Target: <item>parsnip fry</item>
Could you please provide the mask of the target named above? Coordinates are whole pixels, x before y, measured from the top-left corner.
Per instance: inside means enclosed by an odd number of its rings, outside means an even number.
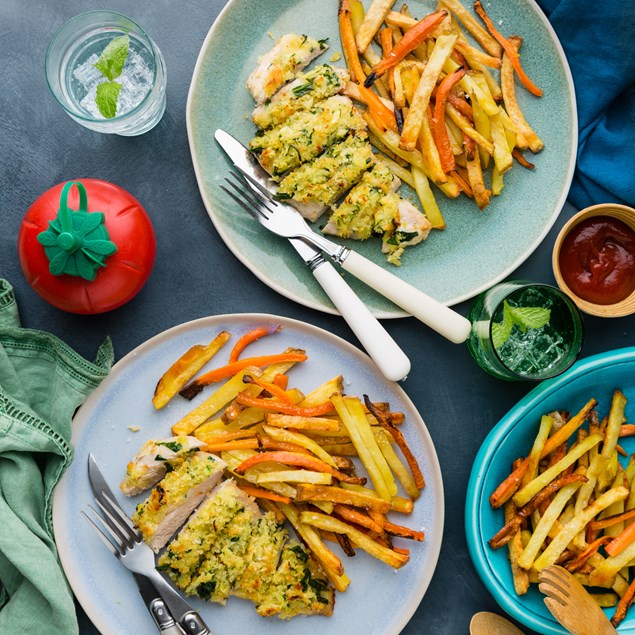
[[[355,39],[359,53],[364,53],[380,27],[396,0],[374,0],[364,15],[364,19],[356,35]]]
[[[286,415],[274,413],[270,413],[266,415],[266,423],[270,426],[281,428],[291,428],[301,430],[318,430],[332,432],[337,432],[340,428],[340,423],[336,420],[318,416],[314,417],[310,417],[293,415]]]
[[[430,58],[424,69],[405,120],[399,144],[400,148],[407,151],[414,151],[423,119],[426,115],[430,97],[438,80],[445,62],[449,58],[457,39],[457,35],[441,35],[436,41]]]
[[[259,485],[265,483],[279,482],[292,483],[308,483],[326,485],[330,485],[333,477],[329,474],[299,469],[301,470],[283,470],[264,473],[257,476],[255,481]]]
[[[341,419],[344,426],[347,430],[360,458],[370,477],[375,489],[384,500],[390,501],[392,497],[397,494],[397,487],[384,457],[381,453],[359,400],[355,398],[335,396],[331,399]]]
[[[414,500],[420,497],[420,492],[409,470],[401,461],[395,452],[388,438],[388,434],[384,429],[375,431],[375,435],[380,449],[385,457],[387,462],[408,495]]]
[[[236,374],[197,407],[191,411],[175,424],[171,427],[174,435],[186,434],[190,434],[200,425],[213,416],[237,396],[245,387],[243,381],[243,377],[246,373],[251,374],[262,375],[262,371],[256,367],[247,367]]]
[[[479,23],[465,7],[461,4],[460,0],[442,0],[441,5],[447,7],[489,54],[496,57],[500,57],[501,51],[501,46]]]
[[[504,53],[501,70],[501,88],[505,107],[510,118],[526,140],[532,152],[536,153],[543,149],[544,143],[527,122],[521,110],[517,100],[515,92],[514,71],[511,61],[508,55]],[[509,38],[510,43],[517,49],[520,45],[520,38]]]
[[[416,191],[420,201],[422,208],[433,228],[438,229],[445,229],[445,222],[433,194],[426,176],[421,170],[412,165],[411,171]]]
[[[580,482],[576,482],[563,487],[555,496],[542,516],[538,524],[535,528],[528,543],[521,554],[518,559],[518,565],[528,571],[531,567],[552,527],[560,515],[566,505],[580,486]]]
[[[322,529],[333,532],[346,534],[354,544],[376,558],[395,568],[399,568],[408,562],[409,557],[387,548],[373,540],[363,533],[346,523],[329,516],[312,512],[302,512],[300,516],[301,522]]]
[[[596,445],[602,440],[602,435],[598,434],[593,434],[571,449],[563,458],[550,468],[546,470],[521,489],[514,495],[513,499],[517,506],[522,507],[557,476],[567,468],[575,463],[577,459]]]
[[[617,501],[625,499],[628,495],[628,490],[623,487],[617,487],[604,493],[583,511],[566,524],[534,563],[533,568],[539,571],[555,562],[577,533],[583,529],[588,523],[593,518],[605,508]],[[611,565],[606,565],[602,570],[603,574],[611,570]],[[621,564],[608,578],[612,576],[623,567]],[[599,567],[594,570],[591,576],[598,572]],[[631,558],[635,555],[634,548]],[[598,573],[597,578],[602,577]]]
[[[197,345],[192,347],[170,366],[157,383],[152,401],[156,409],[162,409],[187,383],[227,342],[231,336],[227,331],[221,331],[207,346]]]

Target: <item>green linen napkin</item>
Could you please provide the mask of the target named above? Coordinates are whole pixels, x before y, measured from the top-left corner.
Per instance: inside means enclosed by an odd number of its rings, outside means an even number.
[[[6,280],[0,279],[0,633],[9,634],[45,632],[49,635],[72,635],[78,632],[74,603],[57,556],[52,527],[52,491],[72,459],[71,434],[71,419],[75,411],[108,373],[114,359],[112,342],[107,338],[100,347],[94,362],[87,361],[56,337],[41,331],[22,328],[12,287]]]

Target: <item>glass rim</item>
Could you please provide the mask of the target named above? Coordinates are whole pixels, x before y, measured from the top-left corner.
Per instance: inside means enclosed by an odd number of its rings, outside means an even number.
[[[82,12],[77,14],[63,23],[53,35],[48,45],[44,61],[46,82],[51,93],[59,105],[72,117],[87,122],[108,125],[112,123],[124,122],[141,109],[150,98],[156,85],[159,61],[162,65],[162,59],[160,51],[152,39],[138,23],[127,15],[116,11],[105,9],[98,9]],[[64,29],[77,19],[93,14],[104,14],[123,18],[134,24],[140,35],[149,43],[155,62],[152,87],[148,91],[141,101],[128,112],[111,118],[97,118],[81,114],[71,109],[59,98],[50,81],[48,70],[48,62],[52,47]]]
[[[584,322],[580,311],[576,304],[561,290],[556,286],[545,283],[520,280],[521,281],[508,281],[500,284],[508,284],[516,282],[518,286],[508,292],[496,305],[492,313],[492,317],[489,321],[488,334],[495,357],[504,369],[519,380],[538,381],[545,380],[561,374],[570,368],[575,362],[579,356],[583,346],[585,330]],[[576,348],[575,353],[567,365],[556,373],[545,376],[540,376],[540,373],[530,374],[521,374],[510,368],[502,359],[492,341],[492,335],[493,317],[506,299],[512,294],[529,287],[539,287],[546,288],[555,293],[561,298],[569,309],[575,321],[576,321],[580,329],[574,329],[575,332],[580,331]]]

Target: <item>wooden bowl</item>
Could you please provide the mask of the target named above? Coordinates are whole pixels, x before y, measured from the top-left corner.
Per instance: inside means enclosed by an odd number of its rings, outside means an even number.
[[[589,218],[599,216],[608,216],[622,221],[635,231],[635,209],[624,205],[614,204],[598,204],[582,210],[572,217],[562,228],[555,242],[552,255],[552,265],[555,278],[560,289],[572,299],[581,311],[591,315],[602,317],[622,317],[635,313],[635,291],[621,301],[613,304],[605,305],[596,304],[585,300],[577,296],[565,283],[561,275],[559,259],[560,251],[565,236],[580,222]]]

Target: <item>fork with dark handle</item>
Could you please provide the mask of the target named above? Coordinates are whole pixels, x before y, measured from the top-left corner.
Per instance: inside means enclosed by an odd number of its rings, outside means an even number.
[[[463,316],[437,301],[363,256],[345,247],[336,244],[316,233],[310,228],[299,212],[289,205],[277,202],[264,187],[236,165],[239,174],[232,171],[235,181],[225,179],[235,193],[221,187],[258,222],[274,233],[287,238],[300,238],[314,245],[327,254],[344,269],[430,327],[454,343],[462,343],[468,338],[471,331],[471,323]],[[252,184],[259,190],[257,192],[247,184]]]
[[[212,635],[210,630],[199,615],[163,577],[155,568],[154,553],[144,541],[140,533],[116,502],[115,498],[99,469],[91,453],[88,461],[89,477],[96,503],[102,512],[101,516],[93,510],[101,522],[102,528],[84,513],[91,525],[121,563],[132,572],[145,576],[154,586],[181,627],[187,635]]]

